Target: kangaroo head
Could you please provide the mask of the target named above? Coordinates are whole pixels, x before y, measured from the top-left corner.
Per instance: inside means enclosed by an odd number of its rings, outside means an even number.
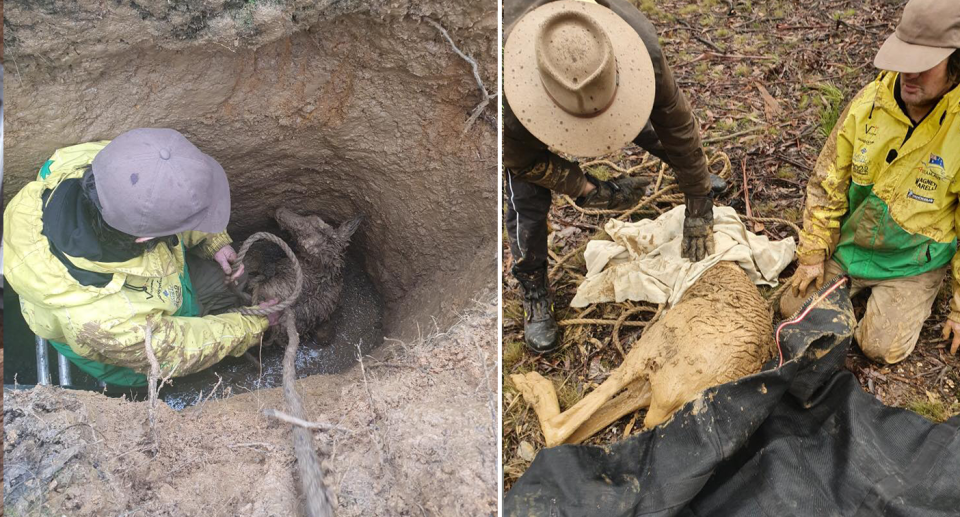
[[[350,220],[335,228],[323,221],[319,216],[313,215],[302,216],[286,208],[281,208],[276,211],[275,218],[281,227],[293,236],[302,255],[301,261],[318,262],[326,266],[333,266],[342,262],[342,258],[348,246],[350,239],[362,220],[362,216]]]

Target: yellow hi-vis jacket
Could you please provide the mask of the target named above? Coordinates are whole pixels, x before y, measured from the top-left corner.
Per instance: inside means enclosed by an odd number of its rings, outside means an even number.
[[[127,367],[142,373],[148,372],[150,367],[145,350],[145,329],[149,319],[152,329],[152,345],[163,373],[181,376],[210,367],[228,355],[239,356],[258,342],[268,323],[264,317],[233,314],[198,317],[175,317],[184,301],[180,277],[185,268],[184,248],[198,246],[201,256],[211,257],[221,247],[231,242],[226,233],[216,234],[186,232],[179,235],[179,244],[172,248],[163,243],[140,256],[120,263],[100,263],[77,257],[66,257],[77,267],[83,270],[113,275],[105,287],[83,285],[70,274],[64,264],[51,253],[48,239],[42,233],[42,192],[56,188],[62,180],[81,177],[82,170],[108,142],[95,142],[59,149],[44,166],[39,179],[28,184],[10,201],[4,213],[3,230],[4,253],[3,274],[21,299],[21,311],[29,327],[37,336],[67,344],[79,356],[106,364]]]
[[[833,257],[851,276],[870,279],[902,278],[917,275],[951,263],[954,282],[960,279],[960,259],[956,246],[960,216],[960,86],[948,92],[921,122],[915,126],[898,104],[895,95],[898,73],[884,72],[857,95],[844,111],[821,153],[808,185],[804,222],[798,253],[800,263],[809,264]],[[955,288],[950,319],[960,322],[960,295]]]

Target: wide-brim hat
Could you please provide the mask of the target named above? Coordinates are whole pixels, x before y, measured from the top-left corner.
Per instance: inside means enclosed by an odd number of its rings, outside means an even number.
[[[642,130],[649,118],[655,95],[655,74],[650,57],[639,35],[629,24],[608,8],[575,0],[564,0],[547,4],[527,13],[514,24],[504,46],[504,92],[511,109],[526,129],[551,148],[574,156],[593,157],[616,151],[632,141]]]
[[[901,20],[894,34],[888,37],[877,54],[874,61],[875,66],[880,69],[904,73],[920,73],[931,69],[946,59],[960,47],[960,3],[955,0],[911,0],[905,7]]]

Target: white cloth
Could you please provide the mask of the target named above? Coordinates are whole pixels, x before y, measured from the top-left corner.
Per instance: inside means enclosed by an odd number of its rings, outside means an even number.
[[[714,207],[714,225],[715,253],[695,263],[681,257],[680,253],[685,206],[680,205],[657,218],[628,223],[613,219],[606,223],[604,229],[614,241],[595,240],[588,242],[584,255],[588,272],[570,305],[574,307],[584,307],[592,303],[634,301],[675,304],[689,287],[709,268],[721,261],[737,262],[746,272],[752,282],[775,287],[780,273],[793,259],[797,248],[793,238],[775,242],[748,231],[732,207]]]

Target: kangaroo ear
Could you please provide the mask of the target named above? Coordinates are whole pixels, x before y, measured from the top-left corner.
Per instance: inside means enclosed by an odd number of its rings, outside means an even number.
[[[274,218],[282,230],[290,233],[294,233],[297,225],[296,221],[300,217],[292,211],[284,207],[280,207],[275,211]]]
[[[355,232],[358,228],[364,219],[364,215],[360,215],[352,219],[343,223],[338,229],[338,233],[341,239],[345,240],[350,239]]]

